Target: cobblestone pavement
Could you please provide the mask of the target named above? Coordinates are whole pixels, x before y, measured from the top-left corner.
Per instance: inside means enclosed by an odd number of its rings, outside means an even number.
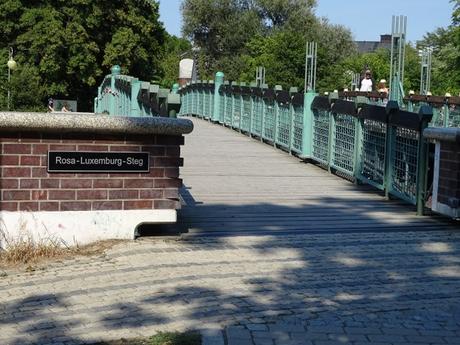
[[[48,265],[45,269],[32,272],[8,272],[0,278],[0,345],[90,343],[104,339],[149,335],[159,331],[205,330],[204,344],[304,344],[460,344],[460,234],[453,232],[409,232],[350,234],[318,234],[314,235],[207,238],[191,238],[178,241],[145,239],[120,244],[99,257],[84,257]]]

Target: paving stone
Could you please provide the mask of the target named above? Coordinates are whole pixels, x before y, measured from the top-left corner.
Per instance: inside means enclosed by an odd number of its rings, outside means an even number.
[[[331,340],[335,340],[341,343],[347,343],[360,341],[358,342],[364,342],[368,341],[367,337],[365,335],[357,334],[346,334],[348,335],[340,334],[328,334],[328,338]]]
[[[368,337],[371,342],[377,341],[378,342],[401,343],[406,342],[406,340],[403,336],[393,335],[369,335]]]
[[[234,326],[226,328],[226,332],[227,338],[240,339],[249,339],[251,338],[251,334],[250,333],[245,327],[241,326]]]
[[[444,337],[442,338],[445,342],[449,344],[453,344],[457,345],[460,344],[460,338],[458,337],[452,337],[448,336],[450,337]]]
[[[267,331],[255,331],[251,332],[251,334],[254,339],[272,339],[272,335],[271,332]]]
[[[201,331],[202,339],[202,345],[225,345],[225,344],[223,336],[222,331],[218,329],[206,329]]]
[[[254,343],[251,339],[247,339],[232,338],[227,340],[227,345],[254,345]]]
[[[442,342],[442,337],[429,335],[422,335],[424,336],[416,335],[411,335],[407,336],[406,334],[405,338],[406,338],[408,342],[413,343],[431,343]]]
[[[314,343],[306,341],[290,340],[277,340],[275,339],[274,341],[275,345],[311,345]]]
[[[420,334],[419,331],[412,329],[404,328],[398,327],[400,328],[386,328],[384,327],[380,330],[384,333],[382,334],[393,335],[405,335],[412,336],[412,335],[416,336]]]
[[[277,324],[269,325],[269,330],[272,332],[301,332],[305,331],[305,328],[300,324],[279,323],[278,323]]]
[[[251,331],[264,331],[268,330],[268,326],[264,324],[246,324],[246,328]]]
[[[272,345],[276,344],[273,342],[275,341],[270,338],[253,338],[253,341],[255,345]]]
[[[344,327],[345,333],[348,334],[354,334],[373,335],[379,335],[383,333],[381,329],[377,328],[357,327]]]

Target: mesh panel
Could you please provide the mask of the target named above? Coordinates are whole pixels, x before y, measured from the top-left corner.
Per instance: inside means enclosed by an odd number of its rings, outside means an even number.
[[[232,126],[236,128],[240,128],[241,108],[241,96],[239,95],[234,95],[233,98],[234,98],[233,109],[233,119]]]
[[[449,127],[460,127],[460,106],[451,106],[449,109],[449,124],[448,122]]]
[[[186,114],[186,110],[187,104],[186,105],[187,99],[187,94],[183,94],[182,96],[181,94],[181,107],[179,112],[179,116],[180,115]]]
[[[278,107],[278,135],[276,143],[286,148],[289,148],[291,120],[290,109],[289,105],[281,105],[281,103]]]
[[[433,112],[433,116],[432,120],[429,124],[429,126],[438,127],[444,127],[445,115],[443,108],[433,108],[435,107],[432,108]]]
[[[220,97],[219,110],[219,122],[223,123],[224,122],[225,106],[225,98],[224,94],[220,94],[219,97]]]
[[[232,121],[233,105],[233,98],[231,94],[226,94],[225,97],[225,117],[224,115],[225,124],[230,125],[231,125]]]
[[[354,167],[355,131],[355,120],[353,116],[342,114],[335,114],[335,128],[332,151],[333,149],[333,158],[332,165],[336,168],[341,169],[353,175]]]
[[[205,91],[203,95],[203,116],[205,117],[209,117],[210,113],[210,96],[209,92]]]
[[[266,101],[264,101],[264,109],[265,109],[264,113],[265,115],[263,127],[263,137],[269,140],[274,141],[275,137],[275,111],[274,102]]]
[[[209,95],[209,106],[208,117],[213,117],[214,109],[214,99],[215,97],[213,91],[211,91]]]
[[[198,92],[194,90],[192,93],[193,95],[193,101],[192,112],[195,116],[198,112]]]
[[[295,106],[293,116],[294,116],[293,121],[293,135],[292,150],[298,153],[302,153],[303,137],[303,120],[304,110],[303,106]]]
[[[379,188],[383,189],[385,166],[386,136],[386,123],[378,122],[373,120],[365,119],[363,125],[362,149],[361,154],[362,169],[360,173],[361,176],[373,182]]]
[[[206,92],[202,91],[200,93],[199,114],[200,116],[204,116],[205,100],[206,96]]]
[[[242,97],[243,101],[243,109],[241,121],[241,129],[248,132],[250,131],[251,111],[251,97],[246,95]]]
[[[419,134],[417,131],[403,128],[392,128],[393,132],[395,135],[395,143],[392,149],[392,172],[391,191],[396,192],[403,199],[415,204],[416,200],[417,153]]]
[[[262,128],[262,117],[263,103],[260,97],[257,97],[253,98],[252,106],[253,118],[252,129],[252,133],[260,137],[261,136]]]
[[[326,110],[322,110],[314,109],[313,114],[313,150],[312,154],[313,158],[322,163],[328,164],[328,157],[329,135],[329,112]]]

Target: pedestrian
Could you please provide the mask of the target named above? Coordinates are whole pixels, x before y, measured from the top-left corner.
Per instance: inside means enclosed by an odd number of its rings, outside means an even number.
[[[382,93],[388,94],[389,90],[387,86],[386,85],[386,81],[385,79],[381,79],[378,85],[378,90],[381,94]]]
[[[369,92],[373,90],[373,83],[371,77],[371,72],[368,68],[365,72],[365,75],[361,82],[360,91],[363,92]]]
[[[48,112],[54,112],[54,100],[51,98],[49,98],[48,101]]]
[[[70,111],[68,106],[67,102],[64,102],[63,106],[61,110],[63,112],[68,112]]]

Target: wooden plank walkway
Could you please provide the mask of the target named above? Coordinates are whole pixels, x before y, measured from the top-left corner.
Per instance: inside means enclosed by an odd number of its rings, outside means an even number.
[[[357,186],[314,165],[303,162],[298,158],[232,130],[197,118],[192,118],[195,128],[191,135],[186,136],[182,154],[185,160],[181,173],[185,186],[181,193],[184,204],[179,214],[179,221],[188,231],[187,236],[201,236],[266,235],[302,233],[331,233],[352,232],[456,230],[459,224],[439,217],[417,217],[413,206],[397,201],[386,201],[381,192],[367,186]]]

